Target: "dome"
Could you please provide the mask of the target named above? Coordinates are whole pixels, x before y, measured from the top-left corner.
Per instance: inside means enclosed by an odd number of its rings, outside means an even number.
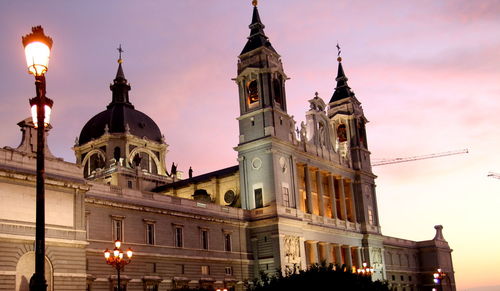
[[[130,134],[134,135],[141,138],[145,137],[150,140],[157,142],[162,142],[162,135],[160,130],[156,123],[147,115],[135,109],[131,106],[127,104],[115,104],[112,106],[108,106],[107,110],[101,112],[90,119],[83,128],[80,134],[79,141],[79,145],[82,145],[92,140],[101,137],[105,132],[106,125],[108,128],[109,133],[125,133],[128,124]]]
[[[82,145],[92,140],[101,137],[106,131],[110,133],[123,133],[127,132],[140,138],[144,137],[150,140],[161,143],[162,141],[162,135],[160,130],[156,123],[149,117],[145,114],[135,109],[129,100],[129,92],[131,88],[124,76],[121,57],[118,62],[119,64],[117,73],[113,82],[110,86],[112,93],[112,102],[107,106],[107,110],[101,112],[93,117],[86,123],[81,132],[78,143]]]

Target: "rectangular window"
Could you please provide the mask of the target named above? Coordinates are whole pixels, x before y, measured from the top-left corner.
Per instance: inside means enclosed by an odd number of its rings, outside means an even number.
[[[255,208],[262,208],[263,206],[262,188],[259,188],[254,190],[255,200]]]
[[[155,224],[153,223],[146,223],[146,244],[154,245],[155,243]]]
[[[202,265],[201,268],[201,274],[204,275],[209,275],[210,273],[209,266],[207,265]]]
[[[368,217],[369,223],[370,225],[374,225],[374,220],[373,211],[370,209],[368,209]]]
[[[291,207],[290,200],[289,190],[288,187],[283,186],[282,189],[283,201],[283,205],[286,207]]]
[[[157,283],[153,283],[151,284],[147,284],[145,290],[148,291],[156,291],[160,290],[158,289],[158,285]]]
[[[114,241],[117,240],[123,241],[123,220],[121,219],[117,219],[113,218],[112,221],[112,238]]]
[[[201,248],[205,250],[208,250],[209,248],[209,235],[208,230],[205,229],[201,229],[200,232]]]
[[[183,246],[183,228],[179,226],[176,226],[175,229],[175,236],[174,238],[175,242],[175,247],[182,248]]]
[[[176,266],[175,264],[175,269],[176,275],[180,275],[184,274],[184,265],[182,264],[177,264]]]
[[[231,239],[231,234],[229,233],[224,233],[224,250],[228,252],[230,252],[232,250]]]
[[[233,274],[233,272],[232,267],[225,267],[225,275],[230,276],[234,275]]]

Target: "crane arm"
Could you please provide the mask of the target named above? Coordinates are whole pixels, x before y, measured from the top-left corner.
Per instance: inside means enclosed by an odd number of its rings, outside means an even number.
[[[487,176],[490,177],[498,179],[500,179],[500,175],[499,173],[489,172]]]
[[[391,164],[407,162],[419,160],[428,159],[446,156],[462,154],[465,154],[469,152],[468,149],[462,149],[464,150],[448,151],[449,152],[436,153],[425,155],[416,156],[399,158],[381,160],[376,162],[372,162],[372,166],[379,166]]]

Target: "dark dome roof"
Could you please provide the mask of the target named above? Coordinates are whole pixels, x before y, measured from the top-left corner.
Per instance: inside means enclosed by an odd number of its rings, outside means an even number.
[[[101,137],[104,133],[106,125],[108,126],[109,133],[125,133],[127,124],[128,124],[130,133],[140,138],[145,137],[150,140],[158,142],[162,142],[162,135],[160,130],[156,123],[149,117],[143,113],[126,104],[116,104],[99,113],[89,120],[83,128],[80,134],[79,141],[79,145],[82,145],[92,140]]]
[[[101,112],[89,120],[83,128],[80,134],[79,141],[80,146],[92,140],[101,137],[105,132],[106,126],[109,133],[125,133],[127,125],[129,133],[140,138],[144,137],[150,140],[158,142],[162,142],[162,134],[156,123],[149,117],[145,114],[135,109],[129,100],[129,92],[131,88],[124,75],[122,65],[122,61],[120,58],[117,74],[113,82],[110,86],[112,93],[112,102],[107,106],[107,110]]]

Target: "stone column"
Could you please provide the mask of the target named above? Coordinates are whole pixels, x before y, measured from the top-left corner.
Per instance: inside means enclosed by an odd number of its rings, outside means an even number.
[[[306,256],[305,243],[304,237],[299,237],[300,258],[300,268],[304,270],[305,269],[307,268]]]
[[[356,266],[357,268],[361,268],[362,266],[361,248],[362,247],[356,247]]]
[[[309,258],[308,265],[312,265],[313,264],[318,263],[318,246],[317,241],[312,241],[308,240],[310,241],[306,241],[308,247],[307,248],[308,256]]]
[[[251,237],[252,251],[253,249],[254,267],[254,276],[257,277],[259,276],[259,262],[258,243],[258,238],[254,237],[252,239]]]
[[[344,180],[345,179],[341,178],[337,181],[339,182],[340,202],[341,206],[342,216],[345,221],[347,221],[347,214],[346,203],[344,185]]]
[[[308,165],[305,165],[304,168],[305,177],[306,195],[307,208],[306,212],[309,213],[313,213],[313,206],[312,202],[313,202],[311,191],[310,171]]]
[[[328,243],[324,243],[323,248],[324,246],[324,251],[326,254],[326,263],[329,264],[334,264],[334,258],[332,252],[333,245]]]
[[[344,250],[345,254],[345,264],[350,267],[354,266],[353,265],[353,262],[351,254],[351,247],[349,246],[342,246]]]
[[[335,191],[334,180],[334,179],[333,175],[329,174],[328,175],[328,184],[330,191],[331,195],[331,199],[332,217],[333,219],[337,219],[338,217],[336,203],[336,197],[337,195]]]
[[[356,207],[353,190],[354,188],[352,184],[353,184],[352,182],[348,182],[349,191],[349,195],[351,203],[351,211],[353,219],[353,222],[357,223]]]
[[[317,169],[316,173],[316,177],[318,193],[317,192],[319,204],[319,215],[321,216],[325,216],[325,210],[324,199],[323,194],[324,196],[324,191],[323,187],[321,171]]]
[[[337,264],[341,266],[344,262],[342,262],[341,246],[337,244],[333,244],[332,247],[334,248],[335,256],[335,264]]]

